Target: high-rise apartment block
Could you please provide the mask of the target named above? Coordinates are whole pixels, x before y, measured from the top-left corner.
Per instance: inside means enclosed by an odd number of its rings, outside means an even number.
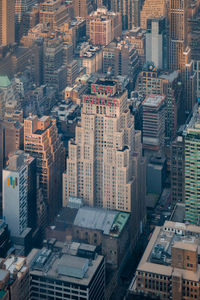
[[[87,34],[92,44],[97,45],[107,45],[112,41],[118,37],[121,36],[122,31],[121,20],[120,14],[108,11],[106,8],[98,8],[98,9],[90,14],[87,19]]]
[[[186,205],[185,212],[185,217],[186,221],[191,222],[189,223],[200,225],[200,197],[199,180],[200,176],[199,172],[200,166],[199,162],[200,152],[200,138],[199,140],[200,134],[200,114],[199,107],[196,106],[194,110],[192,119],[187,126],[185,132],[183,133],[185,137],[185,207]]]
[[[142,298],[144,295],[148,297],[163,299],[181,300],[186,299],[199,299],[200,295],[199,276],[200,267],[198,257],[200,234],[200,230],[199,226],[187,225],[188,224],[166,221],[162,227],[156,227],[149,243],[137,268],[135,281],[133,280],[129,291],[136,294]]]
[[[142,104],[143,106],[143,148],[147,150],[157,151],[162,152],[164,146],[165,126],[165,96],[161,95],[152,95],[146,97]]]
[[[60,208],[61,207],[62,189],[62,174],[65,168],[65,153],[63,145],[58,134],[56,124],[56,120],[52,120],[49,116],[44,116],[40,119],[36,116],[30,116],[24,120],[24,150],[29,153],[37,159],[37,173],[39,176],[39,183],[41,188],[43,192],[44,200],[48,206],[48,211],[49,221],[53,218]]]
[[[18,151],[9,157],[8,165],[3,171],[3,216],[5,220],[8,225],[12,236],[17,236],[21,235],[24,230],[29,226],[33,229],[36,225],[36,163],[35,159],[28,154],[22,151]]]
[[[166,0],[159,0],[161,1],[153,0],[145,0],[140,14],[140,27],[143,29],[147,29],[147,21],[148,19],[159,18],[165,16],[167,11],[166,8]]]
[[[167,49],[166,28],[166,21],[164,17],[160,18],[152,19],[147,19],[147,23],[146,44],[146,62],[152,62],[154,63],[156,67],[161,69],[166,67]]]
[[[1,0],[0,5],[0,47],[1,45],[5,46],[11,44],[15,42],[15,4],[14,0]]]

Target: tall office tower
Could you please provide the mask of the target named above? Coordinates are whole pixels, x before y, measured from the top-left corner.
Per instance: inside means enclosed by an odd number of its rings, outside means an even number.
[[[147,22],[146,44],[146,62],[153,62],[155,66],[156,67],[162,69],[162,68],[166,68],[167,64],[166,57],[167,59],[167,49],[166,26],[166,21],[164,17],[162,17],[158,19],[148,19]]]
[[[72,7],[71,6],[66,4],[61,0],[49,0],[51,1],[46,1],[41,3],[40,6],[39,19],[40,17],[40,23],[46,24],[50,24],[49,25],[51,29],[55,29],[59,26],[63,25],[66,22],[70,20]]]
[[[140,262],[137,268],[136,274],[130,289],[131,294],[135,293],[137,299],[157,299],[155,298],[164,299],[180,300],[187,299],[200,299],[200,287],[199,282],[200,278],[199,274],[200,266],[198,259],[198,255],[200,238],[200,226],[193,226],[182,223],[166,221],[162,227],[156,227],[151,237],[150,241]]]
[[[176,71],[170,72],[169,71],[165,72],[158,69],[156,69],[154,65],[150,63],[144,66],[143,71],[138,75],[137,84],[137,90],[144,96],[153,94],[164,95],[166,96],[165,102],[166,102],[165,127],[165,136],[167,140],[171,140],[174,138],[177,129],[181,122],[182,105],[182,95],[183,87],[181,83],[180,72]]]
[[[21,235],[30,224],[31,228],[35,228],[36,224],[36,163],[35,159],[28,154],[23,151],[18,151],[9,157],[9,161],[7,167],[3,171],[3,216],[5,220],[8,225],[12,236],[17,236]]]
[[[111,43],[107,46],[103,48],[103,71],[104,73],[111,72],[114,76],[121,75],[126,75],[128,76],[131,83],[136,81],[136,78],[139,71],[139,60],[137,51],[135,46],[130,44],[131,43],[124,41],[120,41],[122,42],[113,42]]]
[[[129,30],[133,28],[131,27],[138,27],[139,25],[140,5],[140,0],[111,0],[110,6],[110,10],[115,12],[119,12],[121,16],[122,28],[124,30],[128,29]]]
[[[149,150],[152,151],[162,152],[164,147],[165,127],[165,96],[159,95],[152,95],[146,97],[142,104],[143,108],[143,149]]]
[[[2,217],[2,173],[3,169],[6,165],[6,161],[8,160],[8,156],[15,151],[23,148],[23,143],[24,137],[23,133],[24,129],[23,130],[23,125],[18,122],[13,122],[13,123],[5,121],[0,121],[0,214]]]
[[[121,36],[122,33],[121,18],[120,14],[108,11],[106,8],[100,8],[90,14],[87,19],[87,34],[92,44],[97,45],[107,45],[112,41],[117,38]]]
[[[93,8],[91,0],[73,0],[74,16],[77,17],[87,18],[89,14],[93,11]]]
[[[49,84],[53,87],[57,89],[57,91],[61,91],[62,90],[66,87],[67,75],[67,69],[66,65],[63,64],[63,43],[61,39],[56,38],[50,39],[52,38],[47,38],[44,43],[43,66],[44,83]]]
[[[0,3],[0,47],[1,45],[5,46],[11,44],[15,42],[15,4],[14,0],[1,0]]]
[[[188,11],[187,19],[188,39],[188,45],[191,49],[191,57],[193,61],[194,59],[194,63],[193,67],[197,74],[197,97],[200,98],[200,20],[199,15],[200,5],[199,1],[195,1],[197,2],[192,1],[189,6]]]
[[[185,170],[184,172],[185,164],[185,149],[184,138],[182,134],[178,133],[177,137],[175,138],[171,144],[170,151],[170,158],[171,188],[172,202],[174,205],[178,202],[180,202],[184,203],[185,201]]]
[[[68,145],[69,153],[66,172],[63,176],[63,206],[67,205],[69,197],[77,197],[83,199],[85,204],[92,206],[103,207],[109,209],[114,209],[123,211],[132,212],[135,231],[133,234],[137,235],[141,225],[145,218],[145,209],[143,204],[145,203],[145,171],[145,163],[142,157],[141,144],[141,133],[134,130],[134,122],[133,117],[130,113],[127,102],[127,91],[125,88],[125,81],[120,82],[119,80],[102,78],[91,84],[91,88],[83,98],[81,118],[81,122],[76,128],[76,136],[74,140],[70,140]]]
[[[191,111],[193,107],[196,100],[196,73],[193,69],[193,62],[191,59],[191,51],[189,47],[187,47],[187,13],[189,2],[185,0],[181,1],[177,0],[170,0],[169,3],[169,50],[168,61],[169,69],[174,70],[180,70],[183,83],[185,98],[184,105],[184,109],[187,114]]]
[[[21,23],[25,12],[31,9],[33,5],[37,3],[37,0],[15,0],[15,19],[18,24],[20,24]]]
[[[39,174],[39,183],[42,188],[45,203],[48,204],[48,215],[49,219],[51,221],[61,207],[62,191],[62,174],[65,169],[65,153],[63,145],[58,134],[56,125],[56,121],[51,119],[47,116],[43,116],[39,120],[37,116],[30,116],[24,120],[24,150],[29,153],[37,159],[37,174]]]
[[[199,140],[200,134],[200,111],[196,104],[194,108],[193,115],[191,120],[187,126],[185,131],[183,133],[185,137],[185,207],[186,205],[185,213],[185,217],[186,221],[191,222],[189,223],[200,225],[200,201],[199,178],[199,168],[200,170],[199,160],[200,150],[199,152],[200,144],[200,138]]]
[[[140,14],[140,27],[143,29],[147,29],[147,20],[150,19],[156,18],[165,17],[167,12],[166,7],[166,0],[145,0]]]

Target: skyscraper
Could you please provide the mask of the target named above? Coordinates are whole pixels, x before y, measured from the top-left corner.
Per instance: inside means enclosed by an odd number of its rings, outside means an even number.
[[[91,13],[93,9],[91,0],[75,0],[73,1],[74,15],[76,17],[81,17],[85,18]]]
[[[18,122],[14,122],[0,121],[0,215],[2,215],[2,196],[2,174],[3,168],[4,168],[9,155],[17,150],[22,149],[23,147],[23,134],[24,128],[23,130],[23,125]]]
[[[161,68],[161,69],[166,67],[167,50],[166,29],[166,24],[165,26],[166,21],[164,17],[153,19],[148,19],[147,22],[146,44],[146,62],[153,62],[157,68]]]
[[[191,51],[187,44],[187,13],[188,9],[189,1],[183,0],[182,1],[176,0],[170,0],[169,3],[169,48],[168,63],[169,69],[174,70],[181,70],[181,79],[182,79],[185,96],[184,99],[184,109],[187,114],[191,111],[193,107],[196,100],[196,73],[193,69],[193,62],[191,59]]]
[[[148,19],[157,18],[161,17],[166,16],[166,0],[145,0],[140,14],[140,27],[143,29],[147,29],[147,21]]]
[[[56,120],[51,119],[47,116],[43,116],[39,120],[37,116],[30,116],[24,120],[24,150],[29,153],[37,159],[37,172],[39,175],[39,183],[42,188],[44,200],[48,205],[48,212],[49,220],[53,220],[52,219],[61,207],[62,189],[62,174],[65,168],[65,153],[63,145],[58,134],[56,124]]]
[[[1,0],[0,3],[0,45],[7,45],[11,44],[15,42],[15,4],[14,0]]]
[[[193,116],[186,129],[184,133],[185,139],[185,207],[186,205],[185,212],[185,220],[193,224],[200,225],[200,189],[199,185],[200,179],[200,162],[199,164],[200,158],[200,112],[199,107],[196,106],[194,110]]]
[[[134,131],[134,120],[130,113],[127,103],[127,91],[123,83],[116,79],[109,79],[103,78],[97,80],[92,84],[87,94],[83,96],[82,104],[81,123],[77,126],[75,139],[69,141],[69,155],[67,161],[67,169],[64,175],[63,198],[63,206],[67,204],[69,197],[81,197],[88,206],[95,206],[131,212],[135,209],[135,215],[140,216],[138,200],[141,196],[141,202],[144,202],[145,196],[140,191],[139,185],[144,187],[143,175],[137,176],[140,171],[142,175],[141,158],[141,137],[139,133]],[[144,206],[142,209],[145,215]]]
[[[111,0],[110,3],[110,7],[111,11],[118,12],[121,14],[121,18],[122,26],[123,30],[128,29],[132,29],[132,27],[139,27],[140,11],[141,1],[139,0]]]
[[[10,156],[8,165],[3,171],[3,215],[9,227],[12,236],[18,236],[30,225],[33,229],[36,225],[36,179],[35,168],[36,166],[34,158],[27,154],[22,151],[17,151],[11,156]]]

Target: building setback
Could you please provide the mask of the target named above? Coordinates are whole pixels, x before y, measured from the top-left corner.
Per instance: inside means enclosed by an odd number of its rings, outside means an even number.
[[[43,192],[44,200],[48,206],[48,211],[49,221],[53,218],[61,207],[62,183],[62,174],[65,168],[65,152],[63,144],[61,141],[57,131],[56,120],[52,119],[47,116],[43,116],[39,120],[37,116],[30,116],[24,120],[24,150],[29,153],[37,159],[37,172],[39,176],[39,183],[41,188]]]

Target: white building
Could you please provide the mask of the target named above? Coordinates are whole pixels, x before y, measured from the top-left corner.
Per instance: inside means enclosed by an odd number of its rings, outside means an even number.
[[[157,68],[164,68],[165,64],[166,56],[165,50],[166,52],[165,37],[165,19],[163,16],[162,18],[156,19],[149,19],[147,22],[146,44],[146,62],[153,62]]]
[[[22,151],[18,151],[9,158],[9,165],[3,171],[3,216],[5,220],[8,225],[12,236],[18,236],[27,228],[28,224],[28,172],[27,163],[33,161],[33,158],[26,154]]]

